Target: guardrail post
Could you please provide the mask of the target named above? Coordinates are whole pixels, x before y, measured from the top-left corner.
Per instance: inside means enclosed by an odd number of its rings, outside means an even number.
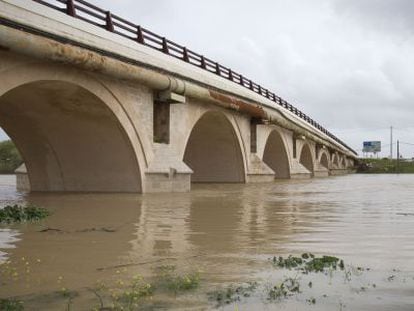
[[[185,62],[189,62],[189,58],[188,51],[186,47],[184,47],[183,50],[183,59]]]
[[[231,69],[229,69],[229,76],[228,77],[230,81],[233,81],[233,73]]]
[[[164,37],[162,40],[162,52],[166,54],[169,54],[168,44],[167,43],[167,39]]]
[[[216,62],[216,67],[215,65],[216,69],[216,73],[217,75],[221,75],[220,66],[218,62]]]
[[[106,14],[106,29],[109,31],[113,32],[114,30],[114,26],[112,20],[111,12],[109,11],[107,11]]]
[[[76,16],[76,9],[74,3],[74,1],[72,0],[67,0],[66,3],[66,13],[71,16],[74,17]]]
[[[141,26],[137,26],[137,39],[138,43],[143,44],[144,44],[144,38]]]
[[[201,67],[204,69],[206,69],[206,64],[205,57],[203,56],[201,56]]]
[[[252,80],[249,80],[249,88],[252,90],[254,90],[253,84]]]

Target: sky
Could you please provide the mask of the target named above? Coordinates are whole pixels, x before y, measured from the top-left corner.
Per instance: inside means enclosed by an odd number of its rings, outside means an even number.
[[[238,72],[271,90],[309,115],[361,154],[362,142],[366,140],[380,140],[384,148],[380,156],[389,156],[390,126],[394,127],[394,145],[398,138],[403,143],[399,146],[404,157],[414,157],[414,0],[276,0],[206,0],[202,1],[180,0],[153,0],[149,1],[125,0],[88,0],[95,4],[202,54]],[[5,137],[5,133],[0,133],[0,139]]]

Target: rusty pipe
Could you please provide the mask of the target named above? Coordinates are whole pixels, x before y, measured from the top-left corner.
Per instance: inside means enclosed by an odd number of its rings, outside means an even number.
[[[136,81],[159,91],[166,90],[212,103],[257,118],[261,118],[305,136],[318,143],[322,143],[351,157],[356,157],[347,150],[328,137],[322,137],[312,129],[301,125],[302,122],[274,107],[270,108],[269,104],[264,105],[242,100],[235,96],[231,96],[224,93],[172,75],[138,62],[131,63],[104,53],[62,42],[9,27],[0,24],[0,49],[9,51],[33,57],[75,66],[81,69],[115,77],[119,79]]]

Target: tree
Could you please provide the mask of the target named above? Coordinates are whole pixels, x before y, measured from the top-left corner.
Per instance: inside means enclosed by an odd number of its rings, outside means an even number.
[[[23,161],[17,149],[14,144],[11,140],[5,140],[7,141],[0,142],[0,173],[7,174],[13,173],[15,169],[17,169],[23,162]]]

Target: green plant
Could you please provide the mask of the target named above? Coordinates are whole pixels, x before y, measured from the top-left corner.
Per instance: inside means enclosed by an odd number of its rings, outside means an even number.
[[[280,257],[273,257],[273,264],[278,267],[287,269],[292,270],[300,270],[305,273],[314,272],[322,272],[329,268],[336,269],[339,267],[342,271],[345,266],[344,261],[336,257],[332,256],[327,256],[317,257],[310,253],[305,253],[300,256],[302,257],[297,257],[290,255],[286,258]]]
[[[8,141],[4,141],[0,142],[0,173],[12,174],[22,163],[23,162],[21,157],[17,149],[14,144],[11,140],[6,140]]]
[[[20,311],[24,310],[23,302],[13,299],[0,299],[0,311]]]
[[[158,285],[176,293],[180,291],[184,291],[196,289],[199,285],[200,281],[200,276],[199,272],[193,272],[181,275],[177,274],[174,266],[162,266],[157,270],[159,270],[158,277]]]
[[[293,278],[289,277],[290,278],[285,278],[281,283],[276,285],[271,288],[270,289],[268,293],[268,300],[272,301],[279,300],[283,299],[293,295],[296,293],[300,293],[300,284],[297,278]]]
[[[232,285],[224,289],[214,291],[207,293],[209,300],[213,300],[217,303],[217,307],[239,301],[245,297],[250,297],[257,287],[257,282],[250,282],[245,285],[236,286],[236,287]]]
[[[96,287],[88,289],[98,298],[98,304],[93,310],[136,310],[140,308],[144,298],[152,297],[154,291],[154,287],[152,284],[148,283],[140,276],[134,276],[131,282],[125,282],[121,280],[117,280],[117,287],[109,287],[99,281]]]
[[[122,310],[126,307],[126,310],[131,310],[139,306],[137,305],[141,302],[142,298],[147,297],[152,295],[154,290],[153,286],[149,283],[144,282],[143,278],[136,276],[127,288],[120,292],[116,301],[115,306]]]
[[[34,205],[30,205],[22,206],[16,204],[14,205],[8,205],[1,209],[0,210],[0,223],[12,223],[16,222],[17,223],[31,221],[38,221],[50,215],[49,211],[45,209]]]

